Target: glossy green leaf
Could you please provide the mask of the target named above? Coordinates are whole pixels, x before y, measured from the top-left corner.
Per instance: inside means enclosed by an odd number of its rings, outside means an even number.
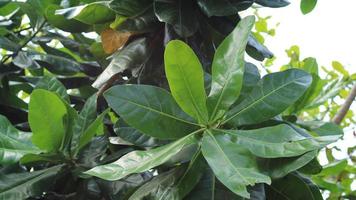
[[[2,165],[15,163],[19,161],[21,157],[27,154],[32,153],[38,153],[41,151],[31,143],[31,138],[32,134],[27,132],[20,131],[15,128],[6,117],[0,115],[0,164]]]
[[[113,10],[118,14],[122,16],[131,17],[133,17],[141,14],[145,12],[146,10],[151,9],[152,9],[152,4],[153,4],[152,0],[113,0],[109,3],[109,7]]]
[[[121,23],[116,27],[115,28],[120,31],[125,31],[137,33],[142,33],[149,32],[155,30],[158,26],[158,21],[153,10],[154,9],[148,9],[147,11],[140,15],[136,17],[127,19]]]
[[[172,200],[177,200],[181,199],[178,194],[178,192],[174,187],[174,185],[178,182],[180,177],[182,176],[184,171],[180,168],[176,168],[166,172],[162,173],[155,177],[151,180],[144,184],[133,193],[128,200],[149,199]]]
[[[204,133],[202,145],[202,151],[205,158],[219,180],[227,187],[232,191],[237,194],[241,196],[246,198],[250,198],[250,194],[248,192],[246,187],[255,185],[257,183],[265,183],[270,184],[271,182],[270,178],[259,171],[257,166],[257,162],[254,157],[249,151],[240,145],[236,145],[235,141],[225,135],[215,131],[209,131],[209,130]]]
[[[55,175],[58,173],[62,166],[58,165],[58,166],[51,167],[46,169],[37,171],[20,173],[6,174],[7,175],[1,174],[0,177],[0,199],[13,200],[26,199],[32,197],[41,196],[46,190],[50,188],[53,183],[55,179]]]
[[[144,151],[134,151],[127,154],[122,157],[118,160],[112,163],[104,165],[98,166],[84,173],[86,174],[98,177],[107,180],[117,180],[134,173],[139,173],[144,172],[157,166],[162,164],[167,161],[176,154],[180,151],[186,146],[197,142],[195,138],[195,134],[191,134],[187,136],[167,145],[155,148],[150,150]]]
[[[318,188],[308,179],[298,174],[294,173],[293,173],[281,179],[273,181],[271,186],[267,188],[269,188],[266,193],[268,199],[279,200],[283,200],[287,199],[294,200],[306,199],[311,200],[321,200],[323,199],[321,194]]]
[[[124,48],[113,55],[113,58],[110,63],[106,68],[99,76],[93,84],[93,87],[100,88],[104,84],[114,75],[118,73],[122,72],[127,69],[133,69],[142,66],[142,64],[146,62],[149,57],[151,53],[151,49],[149,48],[147,38],[140,38],[130,43]]]
[[[208,107],[210,114],[210,120],[221,117],[230,106],[236,101],[239,96],[243,81],[243,76],[245,64],[244,59],[245,49],[247,42],[248,36],[254,24],[254,16],[250,16],[240,20],[237,26],[223,41],[216,50],[212,65],[212,79],[211,90],[207,102]]]
[[[39,80],[36,85],[36,89],[43,89],[57,93],[62,99],[69,103],[70,102],[69,95],[68,96],[65,86],[57,79],[58,78],[45,76]]]
[[[317,158],[312,159],[309,163],[302,167],[303,168],[298,169],[298,172],[300,172],[304,174],[313,175],[317,174],[321,172],[323,168],[319,162]]]
[[[290,2],[286,0],[256,0],[255,3],[256,3],[263,6],[268,7],[275,8],[284,7],[290,4]]]
[[[53,5],[48,6],[45,13],[45,16],[48,22],[55,27],[68,32],[85,32],[89,30],[90,26],[74,19],[66,19],[64,16],[55,14],[56,10],[62,9],[61,8],[61,7],[53,4]]]
[[[327,122],[322,125],[318,127],[312,128],[311,130],[319,136],[323,136],[336,135],[342,136],[344,134],[342,128],[336,124],[331,122]]]
[[[259,61],[263,61],[266,58],[271,58],[273,57],[273,53],[266,47],[262,44],[251,34],[250,34],[246,48],[246,53],[253,58]]]
[[[184,113],[178,106],[169,93],[163,89],[157,87],[146,85],[119,85],[111,88],[103,94],[111,108],[117,113],[131,126],[150,136],[162,139],[170,139],[179,138],[184,136],[198,128],[195,124],[191,122],[191,118]]]
[[[90,25],[95,24],[107,22],[112,20],[115,19],[115,12],[111,9],[109,7],[109,2],[105,1],[97,1],[99,2],[95,2],[88,4],[75,7],[67,8],[58,10],[54,13],[57,15],[63,15],[65,18],[70,19],[75,19],[82,22]]]
[[[256,87],[251,92],[247,98],[238,105],[231,109],[228,113],[227,119],[224,121],[237,126],[245,124],[252,124],[264,121],[281,113],[292,104],[304,93],[311,83],[312,79],[309,74],[301,70],[296,69],[286,70],[286,71],[269,74],[262,78]]]
[[[297,170],[301,168],[306,165],[317,156],[318,152],[319,151],[312,151],[297,157],[282,158],[262,159],[258,159],[258,164],[260,169],[264,171],[267,174],[273,179],[276,179],[281,178],[292,172]]]
[[[192,35],[197,31],[198,27],[198,20],[191,20],[196,18],[195,15],[195,8],[194,1],[172,0],[154,0],[154,7],[155,13],[159,21],[167,23],[173,26],[173,28],[177,34],[183,37],[188,37]]]
[[[62,101],[57,94],[51,92],[46,90],[41,89],[37,89],[32,92],[29,105],[29,122],[31,129],[33,133],[32,140],[33,144],[34,144],[41,149],[49,152],[58,151],[60,148],[65,134],[66,128],[64,123],[64,119],[67,114],[67,110],[65,105]]]
[[[315,7],[317,3],[317,0],[301,0],[300,7],[301,10],[303,14],[307,14],[311,12]]]
[[[261,79],[260,74],[258,69],[254,64],[246,62],[245,65],[245,70],[243,76],[243,80],[242,87],[241,89],[239,98],[234,102],[233,106],[236,105],[237,105],[246,98],[248,97],[248,95],[251,91],[258,83],[260,79]]]
[[[310,151],[319,149],[331,143],[336,141],[340,136],[339,135],[313,138],[314,137],[306,137],[297,132],[296,130],[289,126],[285,124],[280,124],[280,125],[269,127],[257,129],[247,130],[216,130],[216,132],[223,134],[232,141],[240,146],[240,145],[250,150],[250,152],[259,157],[266,158],[291,157],[300,155]]]
[[[200,8],[208,17],[213,16],[227,16],[231,15],[238,14],[238,12],[244,10],[248,8],[253,4],[253,0],[230,0],[225,2],[225,1],[205,0],[198,0],[198,4]]]
[[[204,78],[202,66],[199,60],[193,51],[188,45],[181,41],[177,40],[172,40],[174,41],[169,42],[167,46],[164,54],[165,70],[168,81],[172,95],[180,107],[188,114],[196,119],[201,123],[208,123],[208,112],[206,106],[206,94],[204,88]]]

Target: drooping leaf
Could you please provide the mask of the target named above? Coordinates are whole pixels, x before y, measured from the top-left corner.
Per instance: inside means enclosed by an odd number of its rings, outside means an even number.
[[[64,119],[67,114],[67,109],[65,105],[61,99],[56,94],[46,90],[41,89],[37,89],[32,92],[29,105],[29,122],[32,132],[33,132],[32,141],[36,146],[43,150],[50,152],[58,151],[60,149],[65,134],[66,128],[64,123]]]
[[[316,150],[321,148],[331,143],[336,141],[340,136],[338,135],[334,136],[320,137],[315,138],[310,136],[306,137],[297,132],[296,130],[289,126],[285,124],[280,124],[280,125],[269,127],[257,129],[247,130],[216,130],[216,132],[224,135],[224,137],[228,138],[236,144],[240,146],[247,148],[253,154],[259,157],[266,158],[291,157],[301,155],[309,151]]]
[[[164,54],[165,70],[168,81],[172,95],[180,107],[188,114],[196,119],[202,123],[208,123],[208,112],[206,106],[206,94],[204,88],[204,76],[203,70],[201,64],[199,60],[193,51],[188,45],[181,41],[177,40],[172,40],[174,41],[169,42],[167,46]]]
[[[93,87],[99,88],[108,80],[114,75],[118,73],[122,72],[127,69],[132,69],[140,67],[149,57],[151,53],[151,49],[149,47],[148,42],[146,38],[141,38],[135,40],[129,44],[124,48],[113,55],[113,58],[110,63],[107,67],[97,79],[93,84]]]
[[[195,14],[195,6],[194,1],[172,0],[154,0],[154,7],[155,13],[159,21],[167,23],[173,26],[173,28],[177,34],[183,37],[188,37],[192,35],[197,31],[198,27],[198,21],[191,19],[196,19]]]
[[[118,14],[122,16],[129,17],[134,17],[143,13],[147,10],[150,9],[152,9],[152,0],[114,0],[110,2],[109,7],[113,10]]]
[[[248,55],[257,60],[262,61],[266,58],[271,58],[273,57],[273,53],[266,47],[263,44],[259,43],[257,39],[251,34],[250,34],[246,48],[246,51]]]
[[[106,52],[104,53],[110,54],[114,52],[118,49],[122,47],[128,40],[131,34],[132,33],[126,32],[119,32],[114,30],[110,28],[108,28],[101,32],[101,39],[104,51]]]
[[[6,174],[0,174],[0,199],[12,200],[25,199],[32,197],[41,196],[46,190],[50,188],[53,183],[55,176],[60,170],[62,166],[58,164],[58,166],[51,167],[46,169],[37,171],[20,173]]]
[[[311,12],[315,7],[317,3],[317,0],[301,0],[300,7],[301,10],[303,14],[307,14]]]
[[[298,99],[306,90],[311,83],[311,76],[307,73],[301,70],[295,69],[291,69],[286,71],[269,74],[262,78],[256,87],[254,87],[248,97],[235,107],[231,109],[228,113],[227,119],[223,122],[228,122],[236,126],[261,122],[273,117],[282,112]]]
[[[300,174],[293,173],[281,179],[273,181],[271,186],[266,188],[268,188],[266,192],[267,196],[268,199],[281,200],[289,199],[292,200],[302,199],[315,200],[321,200],[323,199],[321,194],[317,186],[314,185],[310,180],[306,178],[301,176]]]
[[[255,0],[255,4],[256,3],[263,6],[268,7],[275,8],[284,7],[290,4],[290,2],[286,0]]]
[[[45,76],[37,82],[36,87],[38,89],[43,89],[57,93],[59,96],[67,102],[68,102],[69,104],[70,100],[65,87],[57,78]]]
[[[241,19],[237,26],[223,41],[216,50],[212,65],[212,79],[211,90],[207,102],[208,107],[210,114],[210,120],[221,117],[225,112],[238,98],[242,87],[243,76],[245,64],[244,59],[245,48],[247,43],[248,36],[254,23],[254,16],[250,16],[243,19]]]
[[[20,160],[21,157],[27,154],[32,153],[38,153],[41,151],[31,143],[31,138],[32,134],[30,133],[20,131],[15,128],[6,117],[0,115],[0,164],[3,165],[11,164],[15,163]]]
[[[198,127],[193,123],[191,122],[191,118],[184,113],[178,106],[169,93],[163,89],[157,87],[146,85],[119,85],[111,88],[104,93],[104,97],[108,102],[109,106],[117,113],[131,126],[150,136],[162,139],[171,139],[183,137]]]
[[[232,191],[237,194],[241,196],[246,198],[250,198],[250,194],[248,192],[246,187],[255,185],[257,183],[265,183],[270,184],[271,182],[270,178],[259,171],[257,166],[257,162],[254,157],[254,156],[250,154],[248,150],[241,146],[236,144],[232,139],[218,132],[209,130],[204,133],[202,145],[202,151],[205,158],[219,180],[227,187]]]
[[[75,19],[82,22],[90,25],[95,24],[104,23],[112,20],[115,19],[115,12],[111,9],[109,7],[109,2],[107,1],[97,1],[99,2],[94,2],[92,3],[74,7],[57,10],[56,10],[55,14],[58,15],[63,15],[65,18],[70,19]]]
[[[127,154],[122,157],[118,160],[112,163],[95,167],[84,173],[86,174],[98,177],[107,180],[117,180],[134,173],[139,173],[144,172],[157,166],[167,161],[176,154],[180,151],[186,146],[191,144],[196,143],[195,134],[191,134],[174,142],[170,144],[153,149],[145,151],[134,151]]]
[[[252,0],[231,0],[225,1],[205,0],[198,0],[198,4],[201,9],[208,17],[215,16],[227,16],[231,15],[238,14],[238,12],[244,10],[248,8],[252,5],[254,1]]]

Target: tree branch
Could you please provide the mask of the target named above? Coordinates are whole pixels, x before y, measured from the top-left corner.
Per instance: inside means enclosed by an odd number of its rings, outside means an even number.
[[[349,109],[355,98],[356,94],[356,84],[354,84],[352,89],[351,89],[350,93],[346,99],[340,110],[338,112],[334,117],[332,120],[335,123],[339,125],[346,115]]]

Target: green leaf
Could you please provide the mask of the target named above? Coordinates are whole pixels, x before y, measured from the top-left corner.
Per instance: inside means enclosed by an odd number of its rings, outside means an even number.
[[[152,9],[152,0],[113,0],[109,3],[109,7],[113,10],[118,14],[122,16],[129,17],[134,17],[139,15],[145,12],[146,10],[151,9]]]
[[[15,52],[20,48],[20,45],[15,42],[12,41],[5,37],[0,36],[0,49],[3,49]]]
[[[206,106],[206,94],[204,88],[204,74],[201,63],[193,51],[188,45],[181,41],[177,40],[173,40],[167,44],[164,55],[165,69],[166,74],[172,95],[180,107],[188,114],[196,119],[201,123],[208,123],[208,112]]]
[[[291,157],[301,155],[309,151],[320,149],[328,144],[336,141],[340,136],[338,135],[334,136],[318,137],[315,138],[311,137],[306,137],[297,132],[296,130],[289,126],[285,124],[280,124],[280,125],[269,127],[257,129],[247,130],[215,130],[219,133],[225,135],[225,137],[234,142],[235,144],[240,145],[250,150],[251,153],[259,157],[266,158]]]
[[[51,167],[46,169],[37,171],[29,172],[8,174],[4,175],[4,174],[0,175],[0,199],[13,200],[26,199],[32,197],[41,196],[46,190],[50,188],[54,181],[55,176],[60,170],[62,166],[58,164],[58,166]]]
[[[264,159],[258,159],[258,164],[260,169],[264,171],[267,174],[273,179],[281,178],[292,172],[297,170],[301,168],[306,165],[317,156],[318,152],[319,151],[311,151],[309,152],[297,157],[282,158]]]
[[[98,177],[107,180],[117,180],[134,173],[141,173],[160,165],[167,161],[184,148],[184,147],[197,142],[195,138],[195,134],[193,133],[189,135],[174,142],[170,144],[153,149],[145,151],[134,151],[127,154],[122,157],[118,160],[112,163],[96,167],[84,173],[86,174]]]
[[[330,176],[338,174],[342,172],[346,168],[347,164],[347,159],[342,159],[344,160],[339,160],[331,163],[323,167],[323,170],[317,175],[322,176]]]
[[[333,69],[334,69],[341,74],[347,77],[349,76],[349,74],[347,70],[346,71],[344,67],[340,62],[336,61],[332,61],[332,65]]]
[[[270,184],[271,182],[270,178],[260,172],[257,167],[257,162],[254,157],[254,156],[250,154],[248,150],[241,146],[236,144],[233,140],[225,135],[219,133],[219,132],[207,130],[204,134],[202,144],[202,151],[205,158],[219,180],[227,187],[232,191],[237,194],[241,196],[246,198],[250,198],[250,195],[247,190],[246,186],[252,186],[258,183],[265,183]]]
[[[256,86],[260,79],[261,79],[260,74],[258,69],[254,64],[246,62],[245,65],[245,70],[243,76],[243,80],[242,87],[241,89],[239,98],[234,102],[233,106],[236,105],[237,105],[246,98],[248,97],[248,95],[255,86],[256,88]]]
[[[151,50],[149,47],[147,38],[141,38],[135,40],[119,51],[113,55],[113,58],[110,63],[102,73],[92,85],[92,86],[96,88],[100,88],[104,84],[114,75],[118,73],[122,72],[127,69],[132,69],[137,68],[144,64],[151,55]]]
[[[287,199],[294,200],[306,199],[311,200],[321,200],[323,199],[321,194],[318,188],[308,179],[298,174],[293,173],[281,179],[273,181],[271,186],[267,188],[269,188],[266,193],[268,199],[279,200],[283,200]]]
[[[0,115],[0,164],[3,165],[12,164],[18,162],[21,158],[23,156],[30,153],[38,153],[41,151],[31,143],[31,138],[32,134],[30,133],[20,131],[15,128],[5,116]]]
[[[211,90],[207,102],[210,114],[210,120],[213,120],[222,116],[229,107],[236,101],[239,96],[242,86],[244,69],[245,65],[244,59],[245,49],[247,42],[248,36],[254,24],[254,16],[250,16],[240,20],[237,26],[223,41],[216,50],[212,65],[212,79]]]
[[[163,140],[162,140],[146,135],[134,128],[126,126],[121,126],[117,121],[114,126],[114,131],[116,134],[118,136],[123,140],[132,144],[136,146],[145,147],[151,147],[160,146],[167,143],[169,141]]]
[[[103,23],[114,20],[115,18],[115,12],[109,8],[109,2],[105,1],[97,1],[99,2],[94,2],[89,4],[73,7],[64,9],[56,10],[55,14],[58,15],[63,15],[65,18],[70,19],[75,19],[82,22],[90,25]]]
[[[57,93],[60,97],[68,103],[70,103],[70,99],[66,89],[64,85],[55,77],[51,77],[45,76],[39,80],[36,85],[36,89],[44,89],[53,92]]]
[[[90,27],[90,26],[74,19],[66,19],[64,16],[55,14],[56,10],[61,9],[62,7],[57,5],[53,5],[55,4],[48,6],[45,12],[45,16],[48,22],[49,23],[53,26],[62,30],[69,32],[77,32],[77,33],[89,31]]]
[[[154,12],[153,9],[148,10],[142,14],[134,18],[129,18],[124,21],[117,26],[116,30],[122,31],[126,31],[136,33],[141,33],[150,32],[154,30],[158,27],[159,27],[159,22],[156,17]]]
[[[290,2],[286,0],[255,0],[255,4],[256,3],[263,6],[268,7],[275,8],[284,7],[290,4]]]
[[[144,85],[119,85],[111,88],[104,93],[104,96],[111,108],[117,113],[131,126],[150,136],[162,139],[170,139],[179,138],[184,136],[198,128],[195,124],[191,122],[191,118],[184,113],[178,106],[169,93],[163,89],[154,86]]]
[[[252,5],[254,1],[252,0],[233,0],[225,1],[205,0],[198,0],[198,4],[200,8],[208,17],[215,16],[225,16],[238,14],[238,12],[244,10],[248,8]]]
[[[251,92],[247,98],[228,112],[227,118],[224,122],[228,122],[236,126],[247,124],[252,124],[261,122],[269,119],[277,115],[282,112],[292,104],[304,93],[311,83],[312,79],[310,75],[302,70],[295,69],[286,70],[286,71],[269,74],[262,78],[256,87]]]
[[[303,14],[307,14],[311,12],[315,7],[317,3],[317,0],[301,0],[300,8]]]
[[[177,167],[167,172],[162,173],[155,177],[151,180],[144,184],[133,193],[128,200],[149,199],[172,200],[176,200],[183,199],[179,197],[178,192],[174,186],[182,175],[184,171],[183,171],[181,167]]]
[[[195,9],[194,1],[172,0],[154,0],[154,7],[155,13],[159,21],[167,23],[173,26],[176,33],[182,37],[188,37],[192,35],[197,31],[198,27],[198,20],[191,20],[197,18],[195,15],[196,10]]]
[[[45,90],[41,89],[37,89],[32,92],[29,105],[29,124],[33,133],[32,140],[33,144],[34,144],[41,149],[50,152],[54,152],[59,150],[60,148],[65,134],[66,128],[64,124],[64,121],[67,114],[67,110],[65,105],[59,97],[55,93]]]
[[[80,149],[90,142],[93,137],[94,137],[98,130],[103,124],[103,120],[105,116],[109,111],[109,109],[107,109],[98,116],[86,129],[81,135],[79,142],[79,149]]]
[[[322,125],[318,127],[312,128],[312,131],[318,135],[318,136],[322,136],[337,135],[342,136],[344,134],[342,129],[336,124],[331,122],[327,122]]]
[[[273,57],[273,53],[266,47],[262,44],[251,34],[250,34],[246,48],[246,53],[253,58],[259,61],[263,61],[265,58],[269,58],[269,59]]]

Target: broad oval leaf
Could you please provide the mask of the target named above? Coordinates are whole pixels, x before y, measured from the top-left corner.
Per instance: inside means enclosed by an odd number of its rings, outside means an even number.
[[[239,96],[242,86],[244,69],[245,65],[244,59],[245,49],[250,31],[254,24],[254,16],[250,16],[243,19],[241,19],[237,26],[223,41],[216,50],[212,65],[212,79],[211,90],[207,102],[210,115],[210,120],[221,117],[230,106],[236,101]]]
[[[109,8],[108,2],[106,1],[97,1],[99,2],[94,2],[92,3],[79,6],[56,10],[55,14],[58,15],[63,15],[65,18],[70,19],[75,19],[84,23],[92,25],[95,24],[107,22],[112,20],[115,19],[115,12]]]
[[[34,144],[41,149],[50,152],[54,151],[58,151],[60,148],[65,134],[66,128],[64,124],[64,119],[67,114],[67,110],[65,105],[59,97],[54,93],[41,89],[37,89],[32,92],[30,99],[29,108],[29,124],[33,133],[32,140],[33,144]]]
[[[192,35],[197,31],[198,27],[198,22],[195,16],[195,8],[194,1],[172,0],[154,0],[154,7],[155,13],[159,21],[168,23],[168,24],[172,25],[174,29],[177,34],[183,37],[188,37]]]
[[[20,131],[15,128],[6,117],[0,115],[0,165],[12,164],[17,162],[25,155],[31,153],[40,153],[40,150],[34,146],[31,142],[31,138],[32,134],[30,133]]]
[[[238,145],[228,137],[225,135],[215,131],[208,130],[204,134],[202,144],[202,151],[205,158],[219,180],[227,187],[232,191],[237,194],[241,196],[246,198],[250,198],[250,195],[247,190],[246,186],[252,186],[258,183],[264,183],[271,184],[271,179],[267,176],[261,173],[258,169],[257,162],[254,156],[246,149],[242,146]]]
[[[238,12],[244,10],[248,8],[252,5],[254,1],[252,0],[230,0],[226,1],[206,0],[198,0],[198,4],[201,9],[208,17],[213,16],[226,16],[231,15],[238,14]]]
[[[139,173],[144,172],[157,166],[162,164],[167,161],[180,151],[186,146],[196,143],[195,134],[193,133],[189,135],[174,142],[170,144],[153,149],[145,151],[134,151],[127,154],[122,157],[118,160],[112,163],[100,166],[98,166],[87,171],[84,173],[86,174],[98,177],[107,180],[117,180],[134,173]]]
[[[275,8],[284,7],[290,4],[290,2],[286,0],[255,0],[255,4],[256,3],[263,6],[268,7]]]
[[[0,199],[12,200],[27,199],[30,197],[34,197],[42,195],[53,183],[55,179],[55,175],[59,172],[63,165],[58,165],[46,169],[37,171],[20,173],[4,174],[0,175]]]
[[[319,141],[320,138],[306,137],[297,132],[296,130],[289,126],[285,124],[280,124],[280,125],[269,127],[257,129],[247,130],[215,130],[218,132],[225,135],[225,137],[229,137],[231,141],[248,149],[250,152],[259,157],[266,158],[291,157],[297,156],[306,153],[306,152],[319,149],[325,146],[329,143],[336,141],[331,139],[328,143],[328,138],[323,138]],[[337,136],[335,139],[339,138]]]
[[[192,122],[190,117],[185,114],[178,106],[169,93],[163,89],[154,86],[144,85],[118,85],[107,90],[104,94],[104,96],[111,108],[123,118],[126,123],[133,127],[150,136],[163,139],[173,139],[182,137],[195,130],[198,126]]]
[[[171,92],[174,98],[180,107],[188,114],[196,119],[201,123],[208,123],[208,112],[206,106],[206,95],[204,87],[204,74],[201,63],[198,58],[193,51],[188,45],[181,41],[177,40],[173,40],[167,44],[164,55],[165,69],[166,74]]]
[[[227,119],[223,123],[228,122],[235,126],[258,123],[264,121],[281,113],[297,100],[307,89],[311,83],[312,79],[310,75],[302,70],[295,69],[291,69],[286,71],[269,74],[262,78],[256,87],[254,87],[248,97],[235,107],[230,110],[227,115]]]
[[[53,77],[44,76],[43,78],[39,80],[36,84],[36,89],[43,89],[57,93],[62,99],[69,103],[70,101],[69,95],[68,95],[65,87],[57,78]]]

